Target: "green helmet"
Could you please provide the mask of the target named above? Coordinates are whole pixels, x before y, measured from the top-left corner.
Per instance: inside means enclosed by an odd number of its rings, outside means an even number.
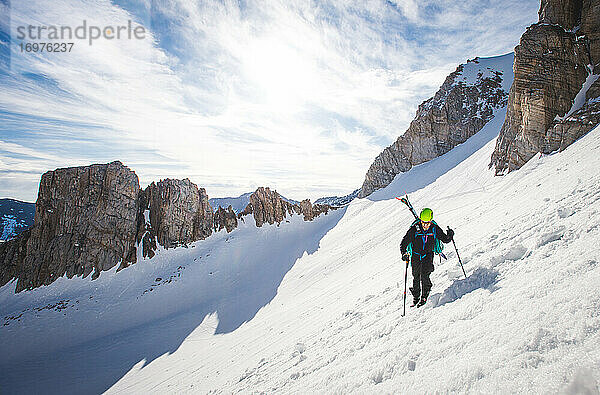
[[[429,208],[424,208],[421,212],[419,218],[420,216],[420,220],[427,222],[431,221],[433,217],[433,211]]]

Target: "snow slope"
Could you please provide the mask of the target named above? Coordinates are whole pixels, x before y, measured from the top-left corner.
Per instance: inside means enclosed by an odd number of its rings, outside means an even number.
[[[187,248],[163,251],[150,261],[143,261],[119,273],[103,272],[99,279],[63,279],[34,291],[13,295],[14,283],[0,289],[0,373],[0,388],[9,393],[97,393],[230,393],[234,392],[301,393],[585,393],[599,393],[600,354],[600,126],[559,154],[533,158],[522,169],[498,178],[487,167],[495,142],[493,138],[483,145],[476,137],[463,144],[464,157],[440,175],[433,161],[397,177],[380,199],[357,199],[345,208],[306,224],[296,217],[278,226],[254,227],[251,219],[230,234],[221,232]],[[415,208],[431,207],[440,226],[451,225],[468,277],[464,279],[451,244],[445,247],[450,260],[436,263],[431,299],[423,309],[411,309],[401,318],[404,269],[397,246],[412,220],[407,209],[395,199],[412,181],[409,174],[437,174],[410,196]]]

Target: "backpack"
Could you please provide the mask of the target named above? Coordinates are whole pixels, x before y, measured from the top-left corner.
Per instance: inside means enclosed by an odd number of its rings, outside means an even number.
[[[443,252],[444,245],[440,241],[436,233],[436,227],[433,228],[434,240],[434,251],[433,249],[434,254],[439,255],[445,259],[447,259]],[[412,241],[407,247],[407,251],[411,256],[412,254]],[[415,220],[412,224],[411,226],[414,226],[418,224],[420,220]],[[432,220],[432,223],[437,226],[438,226],[436,222]]]

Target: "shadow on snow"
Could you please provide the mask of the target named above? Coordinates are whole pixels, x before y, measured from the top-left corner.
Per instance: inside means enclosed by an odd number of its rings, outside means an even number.
[[[181,345],[203,322],[206,318],[216,313],[218,317],[218,325],[214,330],[215,335],[233,332],[246,322],[252,320],[259,310],[273,300],[284,277],[304,253],[313,254],[318,250],[321,240],[339,221],[345,213],[345,207],[321,225],[307,223],[298,234],[283,229],[272,232],[253,251],[230,251],[236,249],[224,247],[220,250],[225,263],[235,258],[240,265],[231,265],[231,271],[222,275],[230,281],[221,282],[216,279],[195,286],[213,287],[205,291],[212,296],[209,300],[201,301],[190,308],[179,311],[170,316],[152,320],[148,323],[46,355],[40,355],[23,360],[1,363],[0,388],[11,389],[6,393],[102,393],[109,389],[134,367],[141,368],[163,355],[174,353]],[[198,354],[203,352],[202,342],[207,341],[214,334],[211,330],[204,334],[196,332],[188,341],[198,341]],[[168,309],[173,306],[156,305],[157,310]],[[171,377],[170,373],[165,375],[165,380]],[[244,259],[251,263],[243,265]],[[190,294],[196,289],[189,289]]]
[[[461,279],[457,280],[444,291],[430,296],[428,302],[433,307],[438,307],[455,301],[467,294],[481,288],[486,289],[493,293],[497,289],[496,284],[498,280],[499,272],[492,269],[484,268],[480,267],[466,279]]]

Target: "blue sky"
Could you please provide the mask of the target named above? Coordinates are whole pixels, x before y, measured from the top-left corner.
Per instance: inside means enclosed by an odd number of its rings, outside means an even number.
[[[189,178],[213,197],[233,196],[267,185],[296,200],[350,192],[362,184],[366,171],[377,154],[406,130],[420,102],[433,95],[448,73],[472,57],[501,55],[512,51],[525,27],[537,21],[538,1],[523,0],[462,2],[439,0],[304,1],[296,0],[242,1],[136,0],[106,1],[38,0],[29,2],[0,0],[0,196],[35,201],[40,174],[56,168],[120,160],[137,173],[143,186],[163,178]],[[84,19],[88,25],[109,26],[126,25],[128,20],[146,29],[144,40],[97,40],[90,46],[86,40],[76,40],[71,53],[21,54],[16,27],[30,25],[80,26]]]

